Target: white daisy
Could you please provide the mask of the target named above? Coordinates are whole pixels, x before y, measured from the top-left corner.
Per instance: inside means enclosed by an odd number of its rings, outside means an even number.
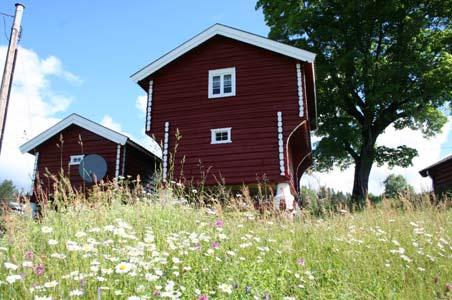
[[[133,265],[127,262],[120,262],[115,268],[115,272],[119,274],[122,274],[127,273],[132,269]]]
[[[68,294],[72,297],[83,296],[83,294],[84,294],[82,290],[73,290]]]
[[[42,232],[45,233],[51,233],[53,230],[53,228],[47,226],[43,226],[41,229]]]
[[[220,284],[219,287],[220,290],[225,293],[230,294],[232,293],[232,286],[228,284]]]
[[[18,268],[18,266],[14,264],[9,262],[5,262],[4,265],[5,268],[11,270],[17,270]]]
[[[47,288],[52,288],[58,285],[58,282],[56,281],[52,281],[44,283],[44,286]]]
[[[10,284],[12,284],[19,280],[22,280],[22,276],[20,275],[10,275],[6,277],[6,281]]]

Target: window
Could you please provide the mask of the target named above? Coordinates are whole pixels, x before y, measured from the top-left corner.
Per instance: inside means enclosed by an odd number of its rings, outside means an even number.
[[[216,144],[231,143],[231,128],[220,128],[216,129],[211,129],[211,144]]]
[[[210,70],[209,73],[209,87],[208,85],[209,91],[209,98],[217,98],[222,97],[235,96],[236,92],[235,85],[235,67],[230,68],[220,69],[214,70]]]
[[[69,165],[79,165],[82,160],[84,157],[84,155],[72,155],[71,157],[70,155],[70,160]]]

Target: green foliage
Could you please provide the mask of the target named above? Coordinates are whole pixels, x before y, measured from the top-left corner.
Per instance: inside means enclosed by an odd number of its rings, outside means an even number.
[[[110,206],[92,208],[80,206],[70,208],[63,213],[52,211],[45,212],[45,218],[39,222],[14,214],[5,219],[7,234],[0,241],[0,294],[2,299],[35,299],[49,295],[54,299],[77,299],[76,294],[82,294],[81,299],[138,299],[131,296],[150,299],[181,293],[181,299],[199,299],[200,295],[209,295],[209,299],[284,299],[289,296],[298,299],[410,299],[450,298],[451,294],[444,288],[452,276],[450,265],[452,227],[448,225],[452,216],[452,211],[430,207],[417,211],[373,209],[354,214],[346,213],[323,219],[307,219],[290,222],[284,219],[262,219],[252,211],[230,213],[180,206],[137,203],[130,205],[121,205],[116,201]]]
[[[412,165],[412,159],[418,155],[418,150],[410,148],[404,145],[396,148],[391,148],[384,146],[378,146],[376,151],[377,151],[376,161],[378,166],[382,166],[385,162],[390,167],[398,166],[407,167]]]
[[[389,198],[394,198],[409,194],[413,194],[415,192],[414,191],[413,187],[409,185],[405,178],[401,175],[390,174],[384,181],[385,189],[385,196]]]
[[[17,195],[17,190],[12,181],[10,180],[3,180],[3,181],[0,185],[0,201],[14,200],[16,193]]]
[[[351,195],[340,191],[336,191],[330,187],[321,186],[318,191],[302,186],[300,194],[301,204],[304,210],[308,212],[313,216],[326,216],[332,213],[336,213],[338,210],[346,208],[347,209],[352,207],[351,199]]]
[[[405,1],[395,0],[379,2],[367,0],[357,1],[328,0],[324,1],[284,1],[258,0],[256,8],[263,8],[266,22],[271,28],[269,37],[317,53],[316,65],[317,94],[319,114],[319,128],[317,133],[321,138],[315,150],[317,168],[324,171],[336,167],[345,168],[353,164],[357,165],[358,191],[363,190],[367,193],[368,176],[373,163],[405,166],[409,165],[417,152],[403,145],[395,149],[376,147],[377,137],[392,123],[396,129],[409,128],[422,130],[425,136],[432,136],[439,132],[447,120],[442,110],[452,100],[452,24],[449,19],[452,14],[452,0],[430,1]]]

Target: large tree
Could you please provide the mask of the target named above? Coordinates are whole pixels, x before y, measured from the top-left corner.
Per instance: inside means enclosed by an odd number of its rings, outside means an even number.
[[[386,198],[395,198],[399,196],[399,195],[412,194],[414,193],[414,188],[410,185],[408,183],[405,178],[401,175],[390,174],[384,181],[385,192],[384,193]]]
[[[3,201],[8,202],[6,201],[14,200],[17,192],[17,190],[12,181],[10,180],[3,180],[0,184],[0,207]]]
[[[333,0],[314,0],[310,1],[292,0],[258,0],[256,8],[262,8],[266,22],[271,29],[269,37],[317,53],[316,66],[317,93],[319,116],[319,128],[316,134],[321,138],[315,149],[316,166],[318,170],[325,171],[335,167],[346,168],[354,164],[355,171],[352,198],[360,204],[367,197],[369,176],[374,163],[405,167],[411,165],[417,151],[404,145],[393,148],[377,146],[377,139],[391,123],[398,130],[405,128],[420,129],[426,137],[438,134],[447,120],[442,110],[452,98],[452,27],[450,21],[452,10],[452,0],[421,1],[417,0],[363,0],[355,1]]]

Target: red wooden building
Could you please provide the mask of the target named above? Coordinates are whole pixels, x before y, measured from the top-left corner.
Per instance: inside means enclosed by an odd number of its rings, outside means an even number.
[[[160,163],[161,152],[159,147],[154,141],[150,141],[150,146],[143,146],[133,141],[126,136],[76,114],[72,114],[19,147],[22,153],[29,153],[35,156],[35,163],[33,173],[33,192],[39,191],[51,195],[54,181],[44,174],[48,173],[58,175],[62,171],[70,180],[73,188],[79,190],[83,187],[90,187],[95,181],[104,180],[111,180],[120,176],[132,175],[135,179],[138,174],[142,180],[148,180],[153,174],[157,163]]]
[[[450,193],[452,196],[452,154],[447,156],[441,160],[430,166],[420,171],[421,176],[426,177],[428,176],[431,177],[435,194],[440,195],[444,193]]]
[[[173,178],[211,185],[223,180],[228,185],[253,184],[265,178],[271,183],[280,185],[286,191],[290,188],[293,194],[297,188],[303,172],[312,164],[310,131],[316,128],[316,101],[314,67],[315,54],[310,52],[227,26],[216,24],[154,61],[131,76],[134,81],[148,93],[146,124],[146,133],[163,144],[163,175],[168,176],[170,154],[177,141],[178,147],[175,157]],[[178,142],[175,137],[178,130],[182,137]]]

